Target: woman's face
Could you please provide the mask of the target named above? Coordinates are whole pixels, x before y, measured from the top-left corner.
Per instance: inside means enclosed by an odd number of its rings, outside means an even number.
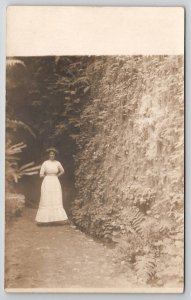
[[[54,160],[55,158],[55,154],[52,150],[49,154],[49,158],[50,160]]]

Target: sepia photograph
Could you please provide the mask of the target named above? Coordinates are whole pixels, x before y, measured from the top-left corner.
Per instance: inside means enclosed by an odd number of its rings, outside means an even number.
[[[183,292],[184,284],[184,55],[157,54],[99,55],[67,55],[7,55],[6,64],[6,113],[5,228],[5,291],[96,292]]]

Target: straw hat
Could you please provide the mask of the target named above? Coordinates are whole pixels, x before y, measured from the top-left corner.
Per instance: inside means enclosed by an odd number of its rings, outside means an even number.
[[[56,154],[58,154],[58,150],[54,147],[49,147],[51,148],[46,149],[46,152],[51,152],[51,151],[55,153]]]

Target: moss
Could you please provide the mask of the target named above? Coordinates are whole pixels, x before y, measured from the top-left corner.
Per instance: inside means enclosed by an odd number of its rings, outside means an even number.
[[[81,134],[77,141],[78,150],[75,159],[77,168],[75,174],[78,202],[74,202],[72,210],[74,222],[86,231],[93,235],[110,241],[115,240],[115,233],[120,225],[128,227],[134,230],[130,222],[129,207],[145,215],[146,221],[142,220],[139,225],[144,227],[149,217],[153,220],[144,229],[148,234],[144,241],[144,245],[151,245],[153,241],[162,239],[164,235],[170,234],[171,229],[175,227],[178,235],[178,220],[173,216],[183,211],[183,108],[184,104],[183,95],[183,58],[178,56],[134,56],[130,57],[113,57],[99,58],[87,70],[91,87],[90,101],[86,105],[81,115]],[[160,234],[152,231],[154,225]],[[153,240],[148,241],[150,233]],[[126,208],[126,214],[121,214]],[[153,252],[152,245],[149,252]],[[139,233],[137,232],[137,244]],[[170,218],[171,224],[167,223]]]

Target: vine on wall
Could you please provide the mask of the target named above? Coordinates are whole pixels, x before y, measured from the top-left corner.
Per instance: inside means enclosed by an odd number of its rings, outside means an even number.
[[[87,68],[87,75],[89,79],[91,88],[91,98],[81,115],[80,135],[75,138],[78,148],[75,158],[76,164],[75,181],[77,192],[77,197],[74,203],[72,211],[74,221],[82,230],[106,241],[117,243],[116,252],[116,261],[124,262],[123,269],[130,266],[135,270],[138,280],[145,282],[154,282],[159,285],[163,285],[166,280],[174,280],[180,284],[183,277],[183,108],[183,58],[179,56],[131,56],[127,57],[100,57]]]

